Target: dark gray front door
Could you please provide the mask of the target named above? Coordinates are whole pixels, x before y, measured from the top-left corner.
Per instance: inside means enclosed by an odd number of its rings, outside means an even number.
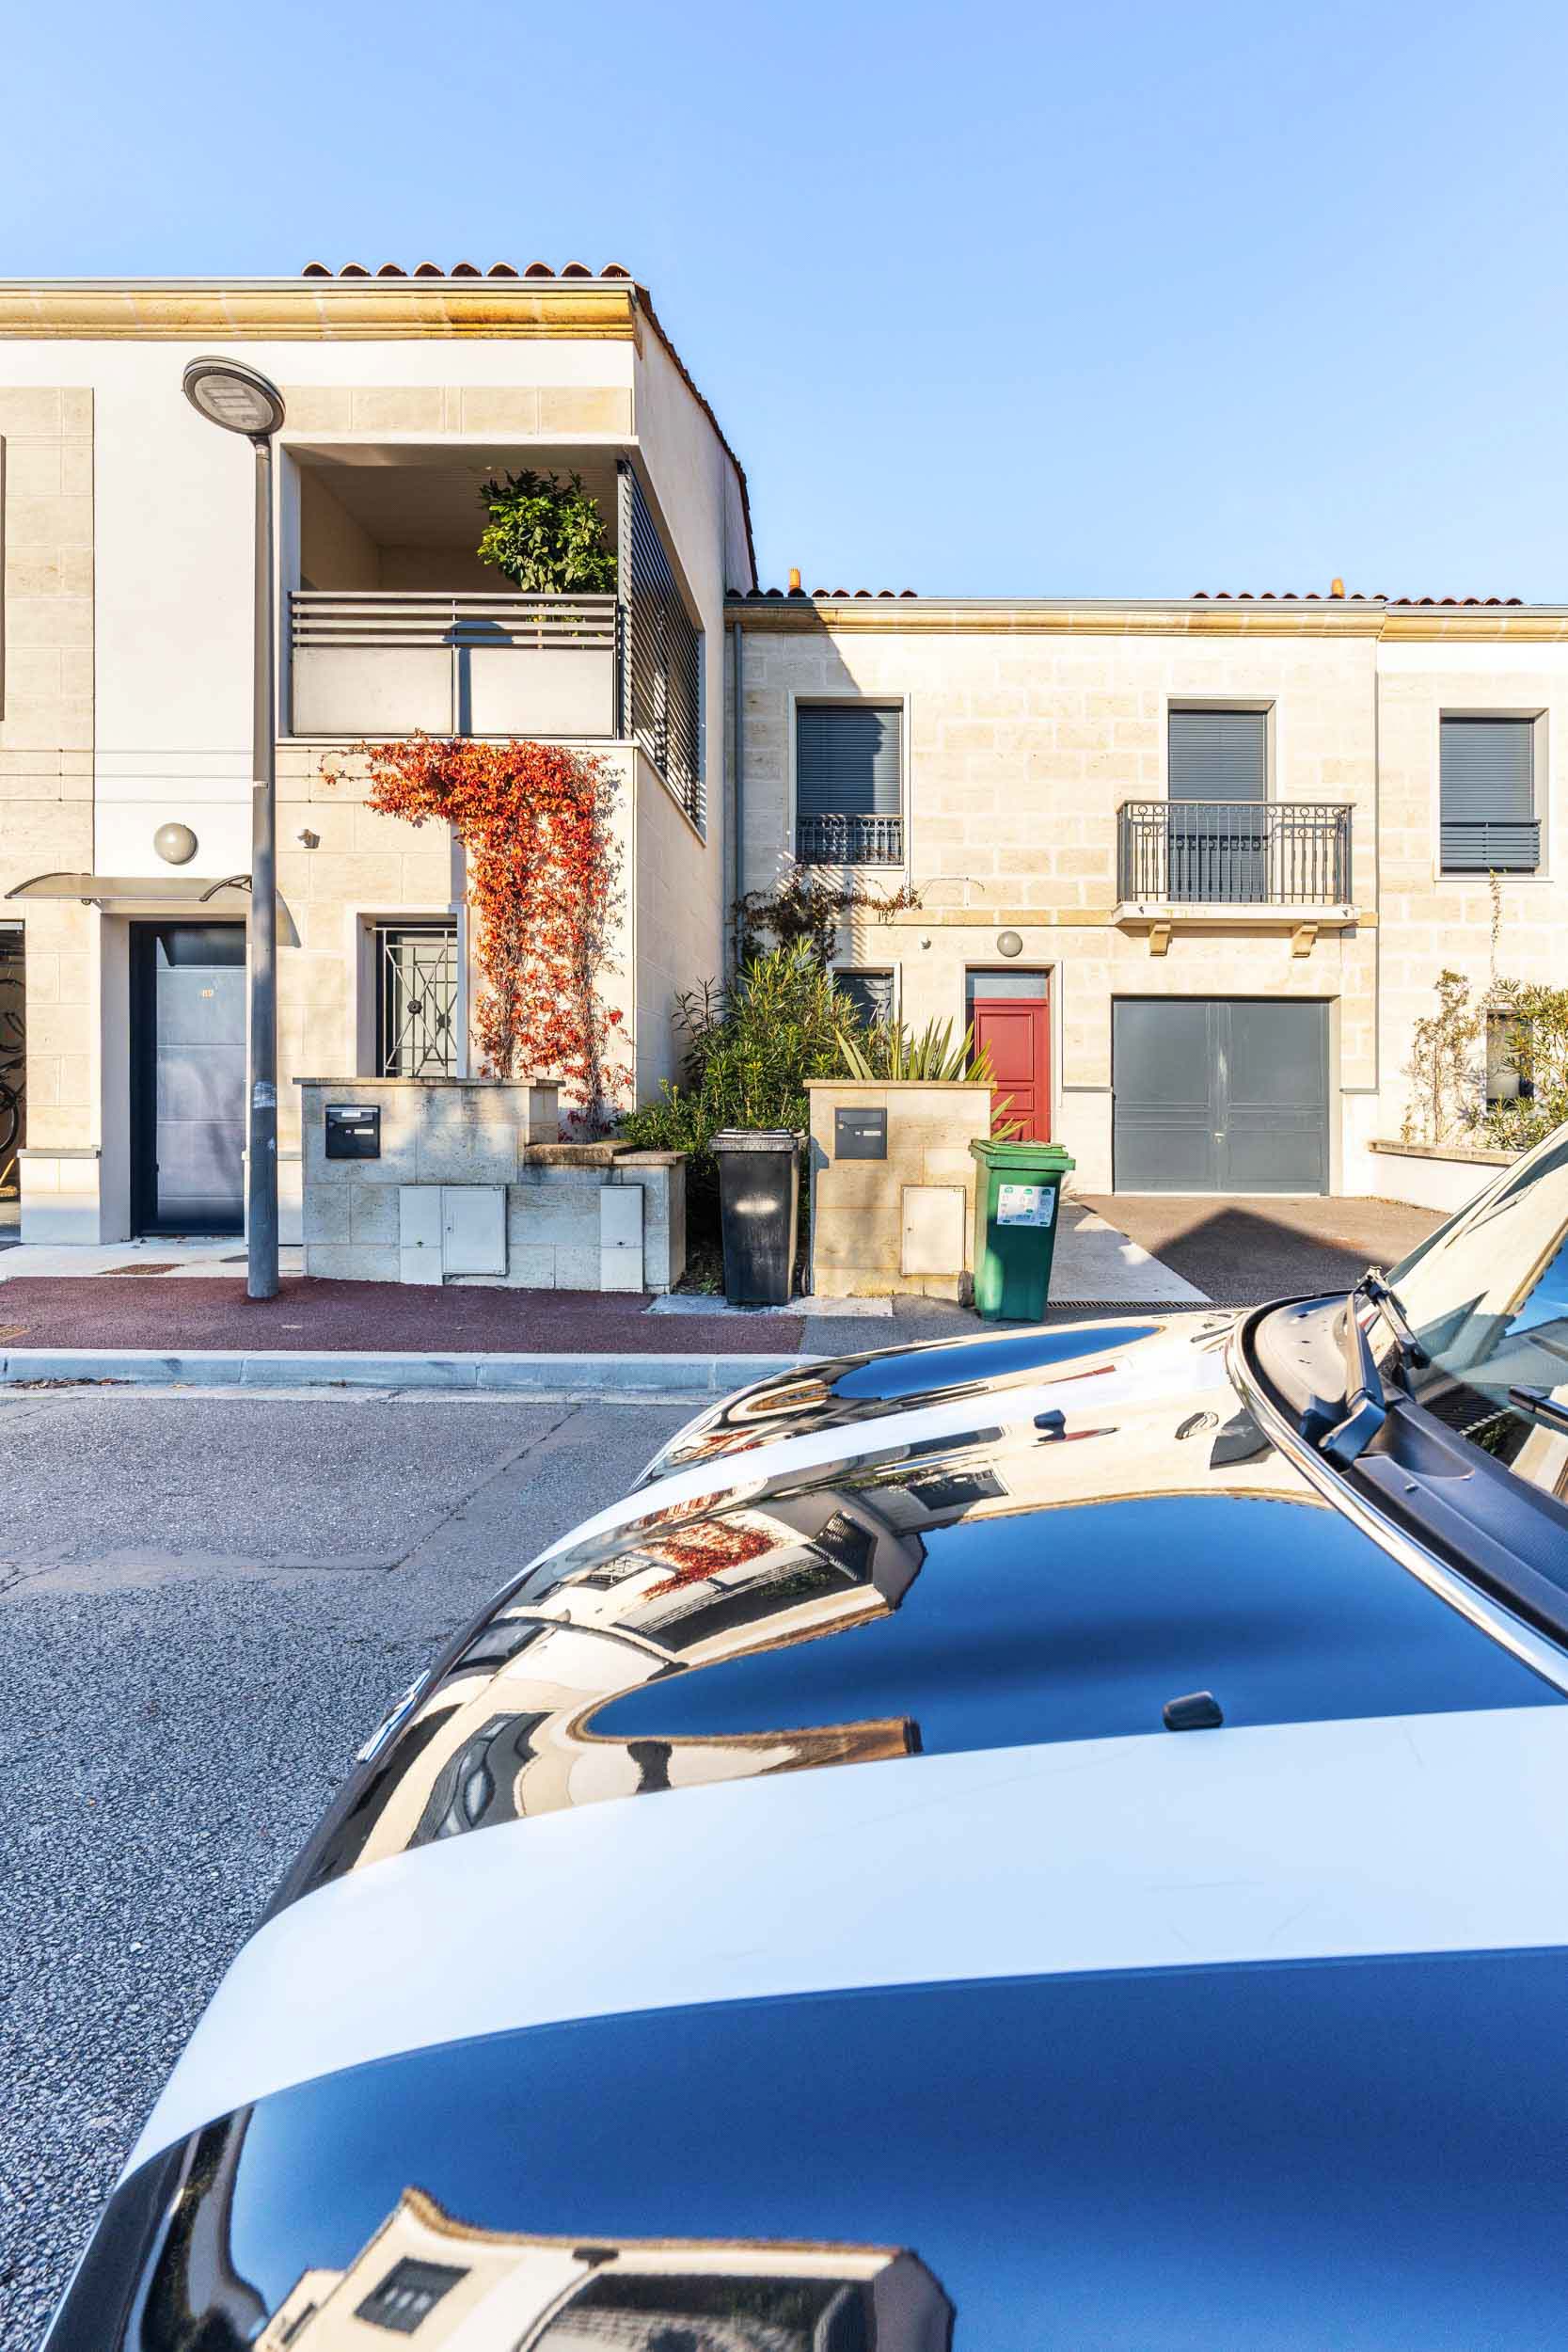
[[[131,961],[132,1129],[134,1220],[139,1232],[187,1233],[239,1232],[244,1225],[243,1164],[246,1067],[245,929],[240,924],[144,924],[132,926]]]
[[[1121,999],[1113,1010],[1114,1180],[1117,1190],[1135,1191],[1325,1193],[1329,1181],[1327,1009],[1323,1004],[1256,1000]]]

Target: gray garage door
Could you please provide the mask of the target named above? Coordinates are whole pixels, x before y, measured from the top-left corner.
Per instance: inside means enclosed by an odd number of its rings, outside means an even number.
[[[1323,1004],[1255,1000],[1121,999],[1114,1007],[1113,1056],[1115,1184],[1119,1190],[1133,1191],[1325,1193],[1329,1182],[1327,1009]]]

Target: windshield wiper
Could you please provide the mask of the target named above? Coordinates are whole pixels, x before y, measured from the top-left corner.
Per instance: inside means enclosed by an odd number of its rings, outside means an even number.
[[[1343,1465],[1354,1463],[1380,1433],[1387,1415],[1387,1399],[1370,1345],[1356,1311],[1357,1297],[1363,1294],[1360,1285],[1346,1297],[1342,1317],[1341,1339],[1345,1368],[1344,1413],[1341,1420],[1318,1437],[1319,1450]]]
[[[1366,1298],[1381,1315],[1393,1336],[1401,1363],[1418,1369],[1427,1366],[1432,1359],[1415,1335],[1398,1294],[1386,1282],[1375,1268],[1370,1267],[1349,1296]]]

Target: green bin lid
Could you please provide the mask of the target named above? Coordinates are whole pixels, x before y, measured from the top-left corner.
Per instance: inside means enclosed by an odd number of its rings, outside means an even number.
[[[1050,1143],[1011,1141],[1004,1139],[975,1138],[968,1145],[972,1155],[982,1165],[1033,1170],[1041,1174],[1059,1174],[1073,1169],[1077,1164],[1063,1147]]]

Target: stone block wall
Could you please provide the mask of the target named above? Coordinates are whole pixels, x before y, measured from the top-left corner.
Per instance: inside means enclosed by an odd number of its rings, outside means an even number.
[[[967,1296],[972,1277],[971,1244],[976,1166],[968,1150],[970,1140],[990,1134],[992,1089],[984,1085],[821,1081],[809,1085],[812,1204],[811,1288],[819,1296],[853,1296],[904,1293],[956,1299]],[[902,1272],[908,1190],[960,1191],[963,1198],[961,1242],[957,1264],[949,1271],[907,1275]],[[835,1158],[835,1114],[840,1108],[882,1109],[887,1113],[887,1152],[883,1160]]]
[[[916,1030],[933,1020],[964,1026],[966,972],[1006,964],[1046,974],[1051,1009],[1053,1134],[1077,1159],[1080,1188],[1109,1191],[1113,1182],[1112,1007],[1118,996],[1294,995],[1331,1005],[1332,1100],[1348,1112],[1377,1085],[1375,609],[1304,620],[1301,633],[1201,632],[1176,615],[1157,628],[1136,609],[1046,628],[1022,609],[979,621],[955,611],[950,626],[900,627],[897,616],[807,629],[785,615],[747,628],[743,661],[745,885],[764,890],[788,870],[792,855],[794,726],[798,703],[846,697],[891,701],[903,708],[906,832],[904,868],[821,869],[873,891],[910,883],[920,902],[886,920],[865,914],[840,927],[838,961],[893,972],[900,1014]],[[1117,813],[1121,801],[1164,797],[1169,709],[1203,704],[1270,707],[1272,790],[1280,800],[1348,803],[1353,811],[1353,892],[1363,920],[1299,941],[1291,913],[1200,930],[1179,925],[1156,953],[1147,924],[1117,923]],[[1001,932],[1019,933],[1017,957],[1003,958]]]
[[[678,1282],[685,1266],[685,1164],[681,1154],[633,1151],[614,1143],[560,1145],[557,1087],[538,1082],[318,1079],[302,1080],[302,1227],[306,1275],[338,1279],[439,1281],[439,1264],[403,1248],[404,1195],[411,1188],[435,1191],[446,1186],[499,1186],[505,1193],[505,1268],[500,1274],[447,1277],[494,1287],[586,1290],[624,1286],[663,1292]],[[336,1103],[377,1105],[381,1110],[380,1157],[331,1161],[325,1153],[325,1109]],[[635,1281],[627,1281],[626,1253],[605,1249],[600,1196],[606,1188],[638,1187],[642,1193],[641,1250]]]

